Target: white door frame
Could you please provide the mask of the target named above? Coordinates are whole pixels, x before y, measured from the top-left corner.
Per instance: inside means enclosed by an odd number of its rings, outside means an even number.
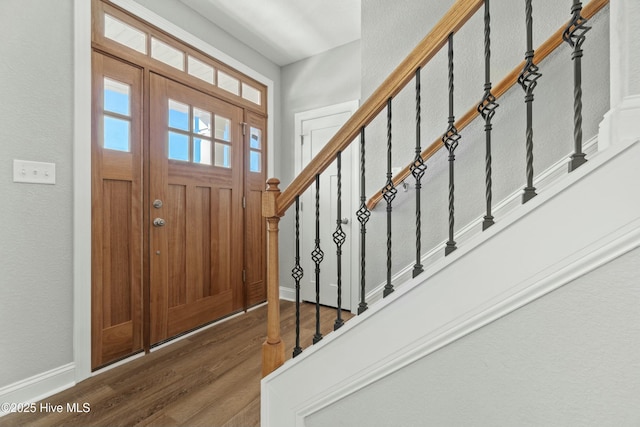
[[[352,116],[359,107],[359,100],[353,100],[302,112],[294,114],[294,138],[296,138],[294,154],[294,168],[296,177],[301,172],[302,168],[301,162],[302,154],[302,149],[299,139],[302,134],[302,122],[310,119],[347,112]],[[359,301],[359,271],[359,255],[360,251],[359,244],[360,240],[350,236],[353,240],[351,253],[347,255],[351,264],[351,277],[349,278],[351,285],[349,290],[351,294],[351,312],[356,314]],[[351,182],[352,194],[344,195],[352,200],[357,200],[356,194],[359,188],[360,180],[359,166],[360,160],[360,150],[356,147],[352,148]],[[352,236],[359,236],[359,226],[352,220]],[[354,217],[354,212],[349,212],[350,219]],[[357,137],[352,144],[357,144],[359,137]]]
[[[76,383],[92,376],[91,367],[91,180],[86,178],[91,176],[91,11],[91,1],[83,0],[74,0],[74,119],[73,164],[73,333],[73,357]],[[267,77],[132,0],[111,0],[117,5],[159,28],[267,86],[268,138],[267,154],[268,158],[267,175],[271,176],[274,172],[274,81]]]

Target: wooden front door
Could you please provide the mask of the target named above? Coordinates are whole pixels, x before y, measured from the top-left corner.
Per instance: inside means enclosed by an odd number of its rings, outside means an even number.
[[[266,178],[266,117],[121,60],[93,51],[92,174],[92,369],[96,369],[223,317],[266,300],[266,229],[261,213],[261,196]]]
[[[242,109],[151,72],[150,91],[149,207],[150,295],[150,341],[152,345],[242,309],[245,304],[242,284],[244,251],[243,244],[243,158]]]

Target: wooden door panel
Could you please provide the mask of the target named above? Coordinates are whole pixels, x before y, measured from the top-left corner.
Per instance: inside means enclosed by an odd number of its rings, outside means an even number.
[[[177,307],[173,307],[169,309],[169,323],[167,329],[167,333],[169,337],[191,330],[211,321],[212,317],[214,319],[220,318],[228,314],[233,310],[232,297],[233,292],[229,289],[216,295],[216,297],[208,297],[200,300],[188,305],[184,305]]]
[[[189,272],[191,276],[189,283],[190,285],[187,290],[187,302],[193,302],[212,295],[212,269],[211,232],[212,217],[211,214],[211,188],[199,186],[195,186],[192,191],[193,195],[190,199],[193,206],[189,209],[192,214],[191,228],[189,226],[189,240],[194,241],[193,245],[188,245],[191,250]]]
[[[105,309],[103,315],[103,327],[108,328],[132,320],[131,303],[132,274],[131,257],[131,219],[130,215],[132,194],[130,181],[104,179],[103,184],[103,234],[104,238],[103,247],[103,275],[105,282],[111,285],[103,287],[103,300],[105,304]]]
[[[245,233],[247,237],[246,266],[246,281],[247,305],[250,306],[260,303],[266,300],[266,285],[264,281],[266,267],[265,246],[266,248],[265,221],[257,207],[261,206],[262,194],[262,190],[250,190],[247,194],[246,205],[248,209],[245,215]]]
[[[140,69],[95,52],[92,55],[94,105],[92,113],[92,318],[92,370],[108,363],[142,350],[142,128],[141,124],[142,74]],[[129,116],[112,114],[105,106],[105,78],[115,81],[129,88]],[[128,151],[116,151],[105,147],[105,119],[107,115],[128,123]]]
[[[245,133],[245,180],[244,184],[245,204],[245,216],[244,220],[245,230],[244,238],[245,242],[245,305],[249,307],[266,301],[266,222],[262,215],[262,193],[266,186],[267,146],[266,136],[267,132],[265,118],[253,113],[247,113],[245,117],[246,126]],[[260,155],[259,162],[252,163],[252,156]]]
[[[151,265],[151,343],[157,343],[227,315],[243,307],[242,288],[242,258],[243,253],[242,228],[242,137],[240,125],[243,110],[159,76],[152,74],[151,79],[152,92],[150,138],[150,200],[159,199],[163,201],[161,209],[152,209],[152,216],[164,217],[166,226],[152,228],[150,233]],[[188,123],[194,122],[196,109],[210,114],[209,132],[211,136],[195,133],[193,124],[188,129],[169,127],[169,99],[188,107]],[[212,165],[196,163],[194,140],[208,137],[212,148],[217,141],[230,147],[231,154],[229,168]],[[189,160],[169,160],[169,132],[178,133],[187,137],[190,152],[181,154]],[[217,132],[216,114],[229,120],[232,126],[223,132]]]
[[[168,288],[169,294],[168,307],[174,307],[186,304],[187,267],[187,255],[184,243],[186,241],[187,229],[187,187],[183,185],[178,185],[170,184],[167,189],[167,195],[163,202],[166,207],[166,211],[165,219],[169,225],[160,231],[167,233],[168,243],[167,252],[168,275],[169,283],[174,284]]]

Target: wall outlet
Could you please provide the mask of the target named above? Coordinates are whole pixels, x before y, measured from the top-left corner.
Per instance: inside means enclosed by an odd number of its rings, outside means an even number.
[[[13,164],[13,182],[48,184],[52,185],[55,184],[55,163],[36,162],[32,161],[18,160],[14,159]]]

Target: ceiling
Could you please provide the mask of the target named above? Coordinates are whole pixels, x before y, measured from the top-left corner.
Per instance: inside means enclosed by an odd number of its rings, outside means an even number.
[[[213,23],[280,66],[286,65],[356,40],[360,39],[360,10],[361,0],[180,0]]]

